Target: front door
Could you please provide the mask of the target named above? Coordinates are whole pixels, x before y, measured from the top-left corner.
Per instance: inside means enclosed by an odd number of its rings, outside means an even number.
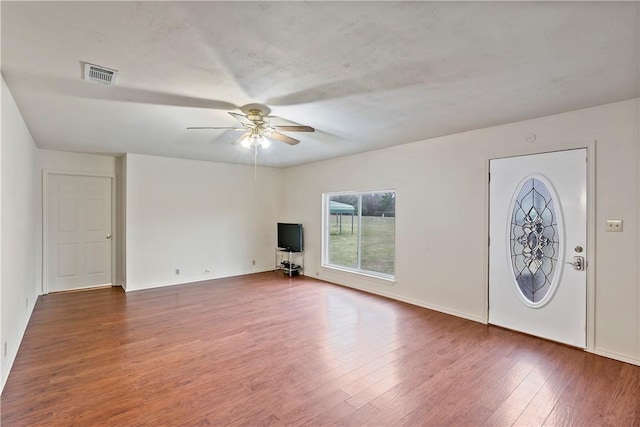
[[[489,323],[582,348],[586,347],[586,291],[587,217],[587,153],[585,148],[565,151],[490,160]]]
[[[45,287],[47,292],[63,291],[112,284],[111,214],[112,186],[111,178],[102,177],[49,174],[47,184],[46,252],[47,256],[47,282]]]

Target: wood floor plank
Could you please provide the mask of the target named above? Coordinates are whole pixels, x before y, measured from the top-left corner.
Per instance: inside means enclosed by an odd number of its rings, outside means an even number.
[[[384,425],[381,421],[384,415],[382,411],[376,407],[370,404],[367,404],[358,409],[354,412],[340,419],[336,424],[338,426],[348,427],[349,426],[369,426]]]
[[[615,425],[615,423],[619,423],[623,425],[640,425],[640,371],[629,365],[623,365],[618,376],[615,390],[610,397],[607,406],[604,421],[609,425]]]
[[[290,279],[278,273],[260,274],[126,293],[118,288],[42,296],[38,300],[0,401],[2,426],[108,426],[333,425],[337,426],[496,425],[640,425],[640,368],[543,340],[304,277]]]
[[[575,352],[566,352],[558,354],[553,354],[546,358],[544,364],[540,364],[537,369],[546,371],[546,381],[540,389],[515,421],[514,425],[521,426],[539,426],[543,424],[554,408],[563,392],[580,372],[580,360],[585,353]]]

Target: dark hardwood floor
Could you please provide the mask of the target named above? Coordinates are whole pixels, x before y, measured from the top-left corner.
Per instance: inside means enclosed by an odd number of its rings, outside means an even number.
[[[527,425],[640,426],[640,368],[532,337],[450,316],[304,277],[289,279],[278,273],[261,274],[130,293],[117,288],[43,296],[38,301],[2,397],[2,426],[182,425],[340,425],[345,426],[452,425]]]

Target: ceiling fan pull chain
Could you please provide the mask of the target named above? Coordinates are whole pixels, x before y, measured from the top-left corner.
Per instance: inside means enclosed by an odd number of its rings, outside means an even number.
[[[258,195],[257,194],[257,162],[258,146],[254,146],[253,149],[254,147],[254,196]]]

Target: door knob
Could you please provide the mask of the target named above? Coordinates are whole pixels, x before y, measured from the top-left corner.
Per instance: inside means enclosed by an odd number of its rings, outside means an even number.
[[[109,239],[113,236],[111,234],[107,234],[106,237],[106,239]]]
[[[584,271],[586,266],[585,260],[584,257],[580,256],[574,256],[573,258],[573,262],[566,262],[566,264],[569,264],[573,266],[574,270],[580,271]]]

